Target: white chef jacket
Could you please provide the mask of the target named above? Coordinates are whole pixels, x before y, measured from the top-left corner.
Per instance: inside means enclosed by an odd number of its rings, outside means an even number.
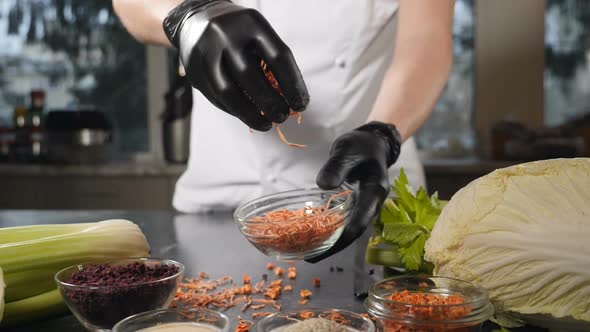
[[[243,0],[236,3],[259,10],[291,49],[304,78],[311,98],[300,126],[294,117],[280,125],[288,139],[293,143],[307,144],[308,148],[300,149],[287,146],[280,139],[275,130],[251,133],[241,121],[216,108],[197,90],[193,90],[193,105],[190,156],[187,169],[177,182],[173,203],[174,207],[181,212],[203,212],[234,209],[243,202],[271,193],[300,188],[316,187],[315,180],[318,172],[329,156],[331,145],[340,135],[365,123],[375,100],[385,72],[391,62],[395,38],[395,14],[398,8],[398,0]],[[402,146],[400,158],[390,170],[390,180],[397,176],[402,166],[414,187],[425,184],[423,170],[417,154],[414,140],[410,138]]]

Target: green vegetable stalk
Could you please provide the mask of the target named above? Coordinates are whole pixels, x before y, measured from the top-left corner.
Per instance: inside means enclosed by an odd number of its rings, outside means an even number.
[[[5,287],[3,277],[3,273],[1,267],[0,270],[0,322],[2,321],[4,310],[4,289]]]
[[[408,271],[431,273],[433,266],[424,260],[424,248],[436,221],[446,203],[438,199],[437,192],[430,197],[422,187],[415,193],[411,187],[403,168],[399,176],[394,182],[392,189],[396,197],[386,199],[382,208],[380,217],[375,224],[375,233],[369,241],[366,257],[368,263],[406,269]]]
[[[130,257],[144,257],[149,255],[149,247],[144,235],[137,225],[127,220],[108,220],[103,222],[74,224],[25,226],[0,229],[0,301],[0,327],[51,317],[67,311],[55,284],[53,277],[56,272],[68,266],[89,261],[98,261]]]

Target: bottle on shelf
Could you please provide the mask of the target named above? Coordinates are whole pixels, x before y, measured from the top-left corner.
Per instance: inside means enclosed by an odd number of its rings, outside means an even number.
[[[29,145],[30,161],[41,161],[45,154],[44,120],[45,102],[45,91],[41,90],[31,90],[31,106],[29,110],[30,125],[29,132]]]
[[[24,107],[15,107],[13,115],[13,124],[14,138],[13,151],[15,160],[20,162],[24,162],[28,161],[29,157],[29,148],[30,146],[29,141],[30,141],[29,137],[30,133],[29,126],[29,122],[30,122],[28,109]]]
[[[14,132],[12,127],[4,123],[0,122],[0,162],[5,162],[12,161],[13,157],[12,150],[13,152],[14,138]]]

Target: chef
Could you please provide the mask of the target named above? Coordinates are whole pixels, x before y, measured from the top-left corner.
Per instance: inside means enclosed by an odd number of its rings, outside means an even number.
[[[429,116],[447,80],[452,64],[452,25],[454,0],[200,0],[113,0],[116,12],[130,33],[142,42],[177,48],[188,78],[194,88],[190,160],[187,169],[177,182],[173,205],[181,212],[232,210],[247,200],[278,191],[317,186],[326,189],[338,187],[345,181],[357,185],[355,204],[349,224],[336,244],[326,253],[311,261],[319,261],[343,249],[359,237],[378,212],[389,191],[389,182],[403,167],[414,187],[425,185],[424,176],[412,136]],[[261,60],[274,75],[280,87],[280,93],[270,84],[261,69]],[[279,137],[274,125],[278,123],[290,142],[308,145],[305,149],[288,146]],[[302,123],[298,124],[291,111],[301,115]]]

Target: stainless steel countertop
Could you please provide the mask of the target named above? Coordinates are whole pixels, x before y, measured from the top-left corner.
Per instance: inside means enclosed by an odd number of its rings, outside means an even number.
[[[186,274],[191,277],[202,271],[210,273],[211,277],[233,276],[234,280],[240,280],[245,273],[251,275],[254,281],[259,280],[265,272],[266,263],[273,261],[255,249],[240,233],[230,214],[188,215],[165,211],[30,211],[0,210],[0,227],[5,227],[40,224],[90,222],[117,218],[128,219],[137,223],[145,234],[152,249],[152,256],[169,258],[182,262],[186,267]],[[371,283],[383,277],[382,268],[364,265],[364,249],[369,230],[363,238],[347,249],[317,264],[310,264],[303,262],[296,262],[298,274],[294,284],[292,295],[283,295],[281,301],[284,309],[299,308],[299,289],[308,288],[314,292],[311,300],[306,307],[346,309],[357,312],[363,312],[362,300],[355,296],[355,288],[359,293],[366,289]],[[59,318],[35,323],[17,328],[2,330],[7,332],[18,331],[85,331],[72,315]],[[249,320],[250,314],[242,314],[237,307],[226,312],[235,325],[237,314]],[[312,288],[312,277],[319,277],[322,283],[320,288]],[[343,268],[342,272],[330,272],[330,266]],[[531,329],[514,329],[511,331],[538,331]],[[484,331],[490,331],[493,324],[489,324]]]

